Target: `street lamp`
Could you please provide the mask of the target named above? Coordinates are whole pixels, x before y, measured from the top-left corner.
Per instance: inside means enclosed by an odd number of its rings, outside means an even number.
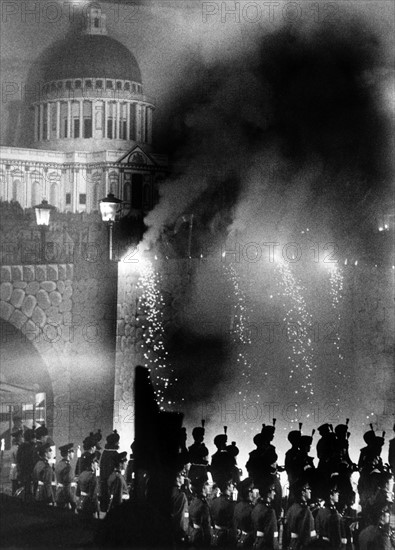
[[[45,252],[46,244],[46,238],[45,234],[49,225],[50,217],[51,210],[55,210],[55,207],[49,204],[47,200],[43,199],[41,204],[34,206],[36,218],[36,222],[39,227],[41,235],[41,260],[44,264],[46,261],[46,256]]]
[[[108,223],[109,229],[109,260],[113,260],[113,226],[118,208],[122,201],[114,196],[115,194],[109,193],[106,198],[100,200],[100,210],[103,221]]]

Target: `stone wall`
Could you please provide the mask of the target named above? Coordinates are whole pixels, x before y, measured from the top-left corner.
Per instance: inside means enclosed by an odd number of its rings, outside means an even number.
[[[81,259],[74,264],[22,265],[1,266],[1,290],[0,317],[14,326],[32,343],[44,361],[52,383],[52,388],[39,388],[54,397],[47,401],[47,424],[56,442],[61,444],[70,441],[80,442],[90,431],[99,427],[109,433],[113,427],[114,378],[115,350],[117,264],[105,261],[99,266],[95,263]],[[2,370],[6,375],[6,364]]]
[[[39,388],[52,397],[47,402],[47,423],[53,431],[54,436],[58,439],[67,439],[69,432],[69,420],[66,411],[60,412],[60,402],[62,398],[69,400],[69,386],[70,382],[67,361],[68,345],[72,323],[72,305],[74,269],[73,264],[53,264],[51,265],[14,265],[1,267],[1,286],[0,317],[14,326],[31,342],[43,358],[52,382],[52,388]],[[3,373],[6,374],[6,365],[3,365]]]

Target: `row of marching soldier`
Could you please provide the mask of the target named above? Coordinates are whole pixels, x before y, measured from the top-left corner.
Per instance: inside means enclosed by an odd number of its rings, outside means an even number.
[[[263,425],[261,431],[253,439],[256,449],[251,451],[246,466],[248,477],[241,482],[241,472],[237,464],[238,449],[234,441],[228,446],[226,429],[213,440],[217,450],[209,461],[209,452],[204,442],[204,424],[192,431],[194,443],[187,449],[185,429],[181,429],[178,460],[180,465],[172,493],[172,524],[176,543],[181,546],[204,547],[208,546],[275,549],[279,547],[299,550],[303,548],[374,549],[394,547],[394,538],[388,519],[393,499],[392,488],[394,461],[394,439],[390,443],[389,467],[380,459],[385,437],[377,435],[372,428],[363,435],[366,445],[361,451],[358,464],[353,464],[348,453],[348,421],[335,427],[325,424],[318,428],[320,438],[316,444],[318,463],[316,468],[310,453],[314,435],[302,435],[301,426],[287,435],[291,446],[285,456],[285,468],[289,483],[289,494],[282,494],[276,450],[272,443],[275,431],[275,419],[272,425]],[[78,458],[75,473],[72,467],[74,448],[71,443],[59,447],[61,458],[54,469],[51,465],[53,442],[44,426],[35,430],[27,430],[16,454],[18,481],[26,497],[30,495],[39,501],[76,510],[87,519],[113,509],[134,495],[130,461],[126,468],[127,452],[119,453],[119,436],[115,430],[107,437],[104,450],[100,448],[101,430],[88,435],[83,442],[83,454]],[[358,491],[356,496],[351,480],[352,472],[359,472]],[[354,505],[357,496],[362,511],[358,518]],[[13,433],[15,438],[21,437],[22,433]]]

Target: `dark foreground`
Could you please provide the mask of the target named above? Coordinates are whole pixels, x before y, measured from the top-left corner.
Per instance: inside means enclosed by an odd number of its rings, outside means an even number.
[[[29,548],[50,550],[59,548],[90,549],[95,548],[93,541],[99,521],[93,520],[87,524],[81,521],[80,517],[68,510],[37,505],[37,503],[25,504],[18,499],[1,493],[0,504],[0,548],[16,549]]]

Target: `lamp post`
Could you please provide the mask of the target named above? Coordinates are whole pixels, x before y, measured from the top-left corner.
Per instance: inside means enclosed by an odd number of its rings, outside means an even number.
[[[111,261],[113,258],[113,227],[115,220],[116,215],[119,206],[122,202],[122,200],[118,199],[111,193],[109,193],[106,198],[100,200],[100,210],[103,221],[108,223],[109,231],[109,260]]]
[[[49,204],[47,200],[43,198],[41,204],[34,206],[36,218],[36,222],[39,227],[41,235],[41,259],[42,263],[46,263],[46,256],[45,252],[46,244],[46,232],[49,225],[50,217],[51,210],[55,209],[55,207]]]

